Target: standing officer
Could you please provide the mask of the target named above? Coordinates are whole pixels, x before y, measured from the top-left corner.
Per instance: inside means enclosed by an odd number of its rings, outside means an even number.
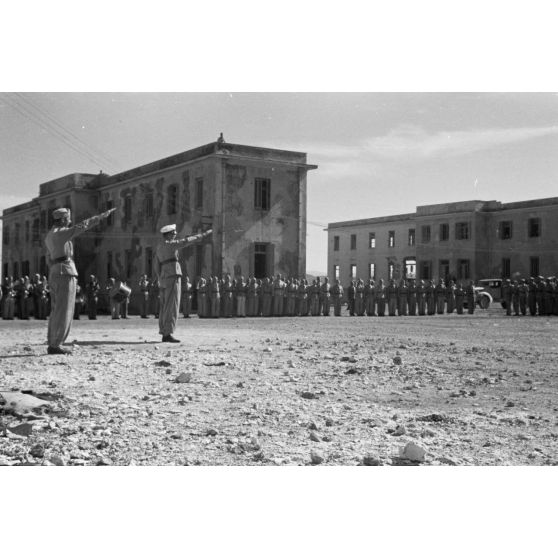
[[[366,285],[364,290],[365,306],[367,316],[376,316],[375,307],[376,303],[375,296],[375,283],[374,279],[370,278],[368,284]]]
[[[463,314],[465,294],[465,290],[463,289],[463,285],[461,281],[457,285],[455,291],[456,308],[456,312],[459,316]]]
[[[511,316],[512,312],[512,287],[510,279],[505,279],[502,288],[502,297],[505,303],[506,311],[506,315]]]
[[[407,316],[408,310],[408,287],[405,279],[401,279],[400,284],[398,290],[398,302],[397,307],[399,316]]]
[[[388,307],[388,312],[389,316],[395,316],[398,302],[398,289],[394,279],[391,279],[386,291]]]
[[[376,287],[376,294],[377,310],[378,316],[383,317],[385,316],[386,294],[386,288],[384,284],[384,280],[380,279],[378,284]]]
[[[519,285],[517,281],[513,281],[511,288],[512,298],[512,302],[514,314],[515,316],[519,316],[520,310],[520,306],[519,295],[520,297]]]
[[[518,289],[519,289],[519,301],[520,311],[523,316],[525,316],[527,311],[527,298],[529,293],[529,289],[525,279],[521,279]]]
[[[434,315],[436,312],[436,288],[434,282],[434,280],[430,280],[426,288],[426,295],[427,315]]]
[[[330,310],[330,285],[328,277],[325,277],[323,282],[320,287],[320,299],[321,313],[325,316],[329,316]]]
[[[355,280],[351,280],[351,282],[347,289],[347,303],[350,316],[355,316],[355,312],[356,290],[356,284]]]
[[[410,279],[408,289],[408,296],[409,316],[416,316],[417,306],[417,287],[415,279]]]
[[[536,289],[537,289],[534,277],[530,277],[528,284],[528,299],[527,297],[528,302],[529,312],[531,316],[536,316]]]
[[[86,300],[88,315],[89,320],[97,320],[97,314],[98,294],[100,290],[100,286],[98,281],[95,275],[90,275],[90,279],[85,288],[86,292]]]
[[[420,281],[417,287],[417,295],[418,315],[423,316],[426,314],[426,293],[427,289],[424,280],[420,280]]]
[[[449,280],[448,285],[446,290],[447,310],[447,314],[453,314],[455,307],[455,294],[456,286],[454,280]]]
[[[308,291],[307,293],[308,288],[307,283],[305,278],[302,278],[298,286],[297,294],[299,313],[300,316],[308,316]]]
[[[185,276],[183,285],[182,298],[182,306],[183,314],[184,318],[190,318],[190,314],[192,311],[192,284],[190,281],[188,276]]]
[[[77,278],[77,272],[73,258],[73,246],[72,239],[98,223],[109,216],[115,208],[96,216],[89,218],[78,224],[71,226],[71,210],[64,208],[60,208],[53,211],[54,225],[46,235],[45,242],[51,264],[49,275],[49,281],[51,300],[51,314],[48,326],[48,354],[66,354],[70,351],[64,350],[61,346],[69,334],[71,327],[75,301]]]
[[[139,286],[141,299],[140,306],[140,314],[141,318],[148,318],[149,308],[149,282],[146,273],[140,277]]]
[[[176,225],[172,224],[162,227],[163,241],[157,246],[156,253],[160,294],[159,332],[162,336],[162,342],[180,342],[172,336],[176,326],[180,305],[182,271],[178,259],[178,249],[187,243],[198,241],[211,234],[213,230],[177,240]]]
[[[468,314],[474,314],[475,308],[475,291],[474,282],[470,281],[466,289],[465,294],[467,302],[467,306]]]
[[[446,288],[443,279],[440,278],[437,285],[435,289],[436,296],[436,300],[437,314],[443,314],[444,310],[446,295]]]
[[[336,279],[335,284],[331,287],[330,292],[333,303],[334,311],[334,316],[341,316],[341,301],[343,294],[343,288],[340,283],[339,279]]]

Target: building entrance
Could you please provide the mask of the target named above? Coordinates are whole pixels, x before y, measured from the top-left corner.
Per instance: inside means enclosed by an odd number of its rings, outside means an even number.
[[[259,279],[263,278],[267,276],[268,268],[268,259],[269,245],[264,243],[256,243],[254,247],[254,277]]]

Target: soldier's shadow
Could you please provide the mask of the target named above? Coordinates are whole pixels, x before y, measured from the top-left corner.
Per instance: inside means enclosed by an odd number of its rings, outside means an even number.
[[[101,341],[77,341],[71,344],[77,346],[89,346],[112,345],[142,345],[161,344],[161,341],[120,341],[105,340]]]

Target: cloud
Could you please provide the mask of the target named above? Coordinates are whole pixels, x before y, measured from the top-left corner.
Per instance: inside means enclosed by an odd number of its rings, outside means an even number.
[[[312,142],[284,145],[284,149],[302,151],[308,153],[308,161],[319,165],[320,169],[329,173],[336,169],[348,171],[352,174],[358,173],[375,174],[383,163],[424,161],[438,157],[456,157],[549,136],[558,136],[558,126],[513,128],[504,129],[498,128],[428,132],[421,128],[412,126],[402,126],[393,129],[384,135],[357,140],[353,143]]]

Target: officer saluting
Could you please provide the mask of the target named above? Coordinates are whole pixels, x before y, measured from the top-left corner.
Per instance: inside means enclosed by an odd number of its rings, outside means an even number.
[[[71,226],[71,210],[66,208],[60,208],[53,211],[54,225],[46,235],[45,244],[49,254],[51,265],[49,275],[49,281],[51,300],[51,313],[48,325],[48,354],[66,354],[70,351],[62,349],[61,345],[66,339],[69,334],[74,312],[77,278],[78,274],[73,259],[73,238],[99,223],[101,219],[107,218],[115,208],[96,216],[89,218],[78,224]]]
[[[159,327],[163,342],[175,343],[180,342],[172,336],[175,328],[180,306],[182,270],[178,260],[178,249],[189,243],[201,240],[212,233],[211,229],[203,233],[180,239],[176,238],[176,224],[163,226],[160,231],[163,235],[163,240],[156,248],[156,257],[158,261],[158,274],[160,293]]]

